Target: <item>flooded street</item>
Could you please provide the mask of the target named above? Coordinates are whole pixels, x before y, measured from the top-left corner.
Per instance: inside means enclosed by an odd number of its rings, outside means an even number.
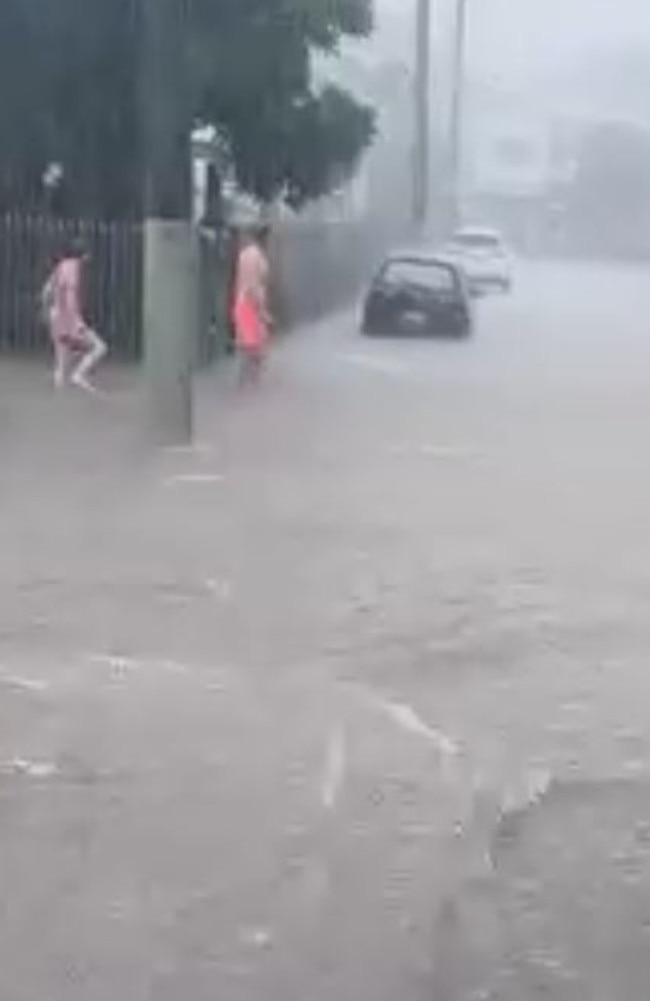
[[[129,372],[109,372],[107,398],[55,397],[38,367],[6,362],[0,372],[0,993],[8,1001],[214,1001],[411,1001],[530,998],[543,987],[551,998],[640,998],[649,975],[647,946],[650,723],[650,533],[648,269],[531,263],[520,265],[514,295],[479,302],[476,335],[466,342],[366,339],[349,313],[283,340],[260,390],[238,394],[229,370],[199,378],[197,447],[153,456],[142,440],[139,389]]]

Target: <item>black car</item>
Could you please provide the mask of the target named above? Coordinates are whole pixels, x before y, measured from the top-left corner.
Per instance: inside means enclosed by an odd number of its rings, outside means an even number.
[[[472,331],[472,308],[466,280],[460,266],[441,256],[418,251],[392,255],[386,259],[372,283],[363,306],[362,332],[368,335],[386,335],[402,333],[466,336]]]

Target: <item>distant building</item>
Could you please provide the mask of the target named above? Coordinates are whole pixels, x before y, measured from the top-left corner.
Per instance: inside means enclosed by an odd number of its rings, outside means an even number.
[[[498,113],[483,117],[475,123],[468,148],[465,181],[465,187],[475,198],[480,196],[514,199],[533,199],[544,195],[547,187],[551,163],[551,141],[548,123],[530,116],[515,117],[510,114],[500,115]]]
[[[464,215],[474,220],[495,225],[503,229],[511,241],[523,249],[533,251],[547,247],[556,240],[562,212],[561,197],[574,178],[580,146],[585,130],[593,126],[595,120],[578,109],[545,107],[534,95],[513,95],[502,88],[483,85],[469,88],[465,126],[462,189]]]

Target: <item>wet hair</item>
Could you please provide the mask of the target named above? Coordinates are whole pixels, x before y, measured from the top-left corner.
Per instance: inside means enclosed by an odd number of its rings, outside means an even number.
[[[87,246],[81,237],[76,236],[72,236],[67,238],[62,242],[60,252],[60,259],[81,259],[87,256],[88,252]]]
[[[240,240],[245,243],[256,243],[262,246],[266,244],[271,232],[271,228],[269,224],[265,223],[254,223],[242,228],[240,232]]]
[[[259,223],[255,230],[255,238],[257,242],[263,246],[267,244],[271,234],[271,227],[269,223]]]

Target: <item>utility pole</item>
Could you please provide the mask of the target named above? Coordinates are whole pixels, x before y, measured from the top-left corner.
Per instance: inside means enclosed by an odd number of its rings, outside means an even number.
[[[142,44],[141,65],[144,263],[143,312],[145,368],[148,393],[148,418],[151,433],[159,445],[187,444],[192,438],[192,384],[198,324],[198,276],[196,238],[192,224],[192,173],[190,144],[191,122],[188,70],[188,0],[140,0]]]
[[[465,59],[467,28],[468,0],[456,0],[456,13],[454,29],[454,52],[450,138],[449,195],[449,227],[452,231],[461,223],[461,209],[463,169],[464,108],[465,86]]]
[[[430,103],[431,73],[431,0],[416,0],[417,6],[415,22],[414,127],[412,223],[416,232],[422,234],[428,220],[430,204],[431,134]]]

